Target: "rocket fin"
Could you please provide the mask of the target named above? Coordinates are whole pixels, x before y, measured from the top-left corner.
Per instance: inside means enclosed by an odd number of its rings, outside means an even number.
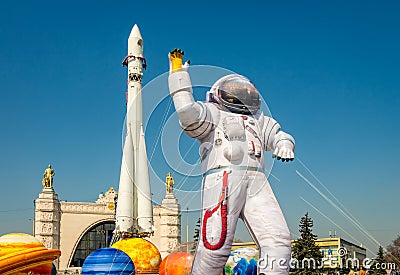
[[[153,233],[153,210],[152,206],[151,193],[148,168],[148,163],[146,149],[145,140],[143,130],[143,128],[141,127],[139,143],[139,156],[137,166],[138,170],[136,183],[137,185],[137,203],[138,214],[137,218],[140,232],[144,232]]]
[[[119,188],[118,193],[118,199],[116,211],[116,232],[132,232],[134,222],[133,217],[134,191],[133,193],[134,175],[134,152],[132,136],[130,124],[127,122],[127,131],[123,151],[121,167],[120,176]]]

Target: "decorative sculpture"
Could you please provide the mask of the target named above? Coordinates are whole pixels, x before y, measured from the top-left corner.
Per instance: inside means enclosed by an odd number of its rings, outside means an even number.
[[[226,76],[218,80],[207,94],[207,102],[194,101],[191,81],[187,70],[189,63],[182,65],[183,51],[176,49],[169,54],[170,62],[169,89],[183,130],[187,135],[200,141],[200,155],[203,177],[203,185],[201,237],[199,241],[191,275],[220,275],[230,254],[238,217],[243,219],[260,251],[259,274],[287,275],[291,251],[290,233],[281,210],[264,173],[264,150],[273,151],[273,157],[283,161],[290,161],[294,159],[295,142],[292,136],[282,131],[279,124],[272,118],[264,115],[260,110],[261,101],[258,91],[252,82],[243,76],[234,74]]]
[[[42,183],[44,188],[48,189],[52,189],[53,187],[53,178],[55,174],[54,169],[53,170],[50,164],[49,164],[47,169],[44,172]]]
[[[174,179],[173,178],[170,173],[168,173],[166,179],[166,193],[168,194],[172,194],[173,192]]]

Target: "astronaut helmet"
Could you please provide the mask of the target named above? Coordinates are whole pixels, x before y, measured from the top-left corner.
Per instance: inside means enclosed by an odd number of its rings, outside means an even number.
[[[261,101],[258,90],[252,82],[244,76],[236,74],[232,74],[223,77],[216,81],[212,87],[207,97],[207,101],[216,103],[230,110],[231,112],[245,114],[255,114],[259,110]]]

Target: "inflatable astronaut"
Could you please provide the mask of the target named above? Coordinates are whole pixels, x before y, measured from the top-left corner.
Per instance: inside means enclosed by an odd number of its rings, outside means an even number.
[[[295,143],[293,137],[282,131],[279,124],[272,118],[265,116],[260,110],[260,97],[255,85],[242,75],[228,75],[218,80],[213,86],[207,96],[207,102],[195,102],[192,93],[191,81],[187,71],[188,63],[182,66],[183,51],[174,49],[170,54],[170,63],[169,88],[182,128],[187,135],[200,141],[200,154],[203,177],[202,221],[200,238],[192,269],[192,275],[220,275],[230,254],[238,217],[242,218],[250,233],[260,250],[258,269],[259,274],[288,274],[288,269],[291,251],[290,233],[281,210],[264,173],[264,150],[274,150],[273,156],[283,161],[293,161]]]

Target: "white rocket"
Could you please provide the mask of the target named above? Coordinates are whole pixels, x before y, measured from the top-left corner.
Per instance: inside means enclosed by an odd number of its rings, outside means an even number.
[[[122,63],[128,67],[128,81],[126,127],[126,135],[124,143],[119,185],[118,198],[116,212],[116,225],[114,237],[116,240],[128,237],[142,237],[151,235],[153,232],[153,217],[146,147],[142,122],[142,81],[143,71],[146,67],[146,63],[143,55],[143,40],[138,26],[135,24],[131,31],[128,41],[128,54]]]

